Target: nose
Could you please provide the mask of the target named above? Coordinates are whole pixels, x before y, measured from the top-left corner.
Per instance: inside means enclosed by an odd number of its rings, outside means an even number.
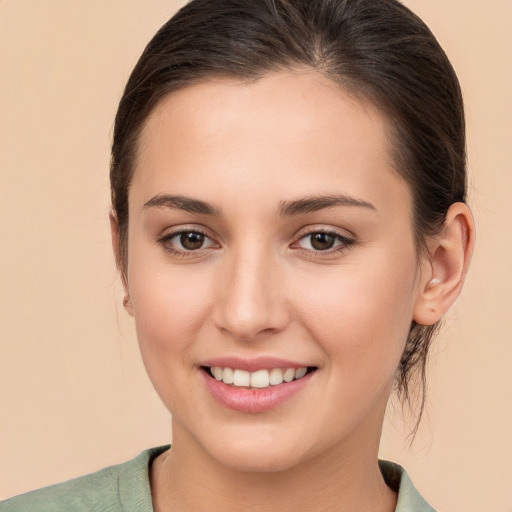
[[[290,312],[286,295],[282,270],[279,263],[273,255],[263,250],[256,251],[247,251],[227,257],[222,271],[219,275],[218,295],[214,308],[214,321],[218,329],[241,341],[252,341],[266,334],[278,333],[284,330],[290,321]]]

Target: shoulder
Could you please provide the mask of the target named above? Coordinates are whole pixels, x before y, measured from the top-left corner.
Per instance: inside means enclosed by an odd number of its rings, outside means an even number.
[[[23,494],[0,503],[0,512],[27,512],[31,511],[44,512],[85,511],[96,510],[101,502],[105,505],[105,509],[112,512],[121,510],[118,499],[119,477],[119,467],[113,466],[92,474]]]
[[[382,474],[388,486],[397,492],[398,496],[395,512],[436,512],[425,500],[420,494],[415,487],[404,468],[397,464],[392,462],[380,460],[379,465]]]
[[[161,447],[144,451],[138,456],[125,463],[105,468],[97,472],[68,481],[24,494],[7,500],[0,503],[0,512],[83,512],[87,511],[126,512],[133,510],[139,512],[153,512],[149,482],[149,466],[151,461],[168,447]]]

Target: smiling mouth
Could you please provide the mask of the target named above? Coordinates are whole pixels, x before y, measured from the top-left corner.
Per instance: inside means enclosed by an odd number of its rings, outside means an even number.
[[[317,370],[317,367],[281,368],[263,369],[252,372],[234,368],[214,366],[203,366],[202,368],[210,377],[222,382],[233,387],[262,389],[302,379],[304,376]]]

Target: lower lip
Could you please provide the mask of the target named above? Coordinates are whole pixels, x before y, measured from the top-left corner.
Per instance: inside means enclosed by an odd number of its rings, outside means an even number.
[[[281,384],[267,387],[262,389],[237,387],[228,385],[209,376],[205,371],[201,371],[207,388],[213,397],[224,406],[230,409],[246,413],[262,413],[276,408],[291,398],[302,390],[309,382],[314,372],[309,373],[301,378],[288,383],[284,382]]]

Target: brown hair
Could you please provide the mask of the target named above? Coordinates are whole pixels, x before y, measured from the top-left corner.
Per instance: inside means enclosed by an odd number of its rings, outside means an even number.
[[[397,172],[406,180],[412,190],[416,241],[419,248],[423,250],[425,239],[441,230],[449,205],[466,199],[465,125],[462,96],[456,75],[446,55],[427,26],[412,12],[396,0],[194,0],[185,6],[161,28],[148,44],[129,78],[116,115],[110,172],[112,205],[118,220],[120,253],[118,264],[123,274],[127,265],[128,193],[135,166],[138,138],[146,120],[157,103],[170,92],[213,77],[255,79],[273,71],[303,67],[316,70],[342,86],[347,91],[373,103],[387,116],[392,133],[394,160]],[[396,386],[400,399],[410,405],[410,385],[415,375],[421,391],[419,422],[425,398],[425,369],[429,346],[438,325],[422,326],[413,322],[396,378]]]

